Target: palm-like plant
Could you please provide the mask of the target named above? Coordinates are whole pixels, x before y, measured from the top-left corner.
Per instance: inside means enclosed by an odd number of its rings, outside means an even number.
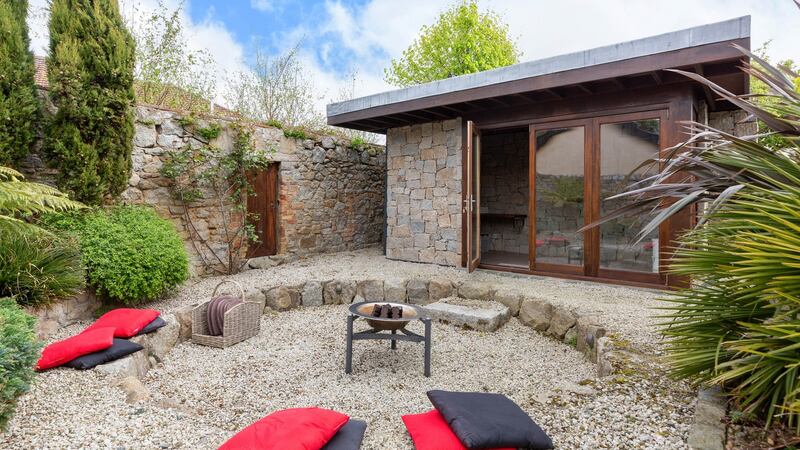
[[[690,276],[693,284],[669,298],[662,331],[666,337],[674,374],[680,377],[726,386],[737,407],[746,412],[760,414],[770,422],[781,416],[790,425],[800,429],[800,95],[795,89],[795,77],[740,48],[753,63],[744,63],[743,70],[764,83],[771,91],[765,96],[736,96],[696,74],[676,71],[708,86],[720,96],[757,118],[783,139],[764,140],[759,136],[737,137],[698,123],[686,124],[692,135],[686,142],[667,151],[665,156],[646,163],[662,168],[659,173],[630,187],[627,191],[615,197],[629,197],[628,205],[603,218],[601,222],[633,213],[650,213],[654,216],[640,233],[645,236],[678,211],[692,204],[700,204],[701,216],[697,227],[682,236],[670,265],[671,273]],[[783,148],[768,148],[764,142],[783,142]]]
[[[27,216],[49,212],[79,209],[85,207],[81,203],[71,200],[64,194],[55,188],[43,184],[25,181],[22,174],[11,168],[0,166],[0,229],[5,230],[15,229],[19,231],[24,230],[42,230],[20,218]]]

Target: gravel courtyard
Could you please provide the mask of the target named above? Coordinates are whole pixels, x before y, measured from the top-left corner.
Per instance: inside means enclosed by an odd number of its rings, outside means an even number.
[[[151,370],[143,381],[152,396],[148,401],[128,405],[124,393],[95,371],[53,370],[39,375],[31,392],[20,399],[19,408],[6,433],[0,436],[1,448],[213,449],[243,427],[277,409],[304,406],[329,407],[369,422],[363,449],[413,449],[400,418],[401,414],[425,412],[431,408],[424,392],[431,389],[501,392],[518,402],[552,438],[557,449],[590,448],[686,448],[685,441],[693,410],[694,392],[687,386],[668,379],[656,361],[648,357],[634,358],[623,373],[595,380],[595,367],[570,346],[539,334],[513,318],[496,333],[482,333],[435,323],[433,329],[432,377],[422,377],[422,345],[400,342],[396,351],[391,351],[387,342],[359,341],[354,346],[353,375],[345,375],[343,369],[346,305],[335,305],[264,314],[259,336],[224,350],[183,343],[174,348],[159,367]],[[654,353],[660,344],[649,326],[659,292],[543,278],[510,276],[483,272],[469,276],[512,286],[522,292],[600,315],[635,346]],[[466,279],[467,273],[450,268],[386,261],[375,249],[313,258],[265,270],[248,271],[234,277],[245,285],[270,279],[286,283],[307,279],[412,277],[435,274],[455,281]],[[218,280],[206,279],[186,285],[170,299],[149,306],[166,311],[207,296]],[[54,340],[79,332],[85,323],[61,329]],[[420,332],[421,324],[416,323],[410,329]]]

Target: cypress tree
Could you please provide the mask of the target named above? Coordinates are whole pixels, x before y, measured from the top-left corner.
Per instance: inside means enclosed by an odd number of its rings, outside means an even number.
[[[0,165],[11,165],[25,156],[34,142],[39,121],[39,107],[34,80],[35,70],[33,56],[29,49],[29,40],[26,22],[28,7],[28,0],[0,0]]]
[[[116,0],[52,0],[50,11],[50,57],[48,61],[48,76],[51,98],[57,110],[48,127],[46,139],[46,148],[52,162],[60,171],[58,179],[59,187],[68,192],[75,198],[89,204],[99,204],[107,197],[115,197],[124,190],[130,178],[134,105],[133,75],[135,50],[133,38],[124,25]]]

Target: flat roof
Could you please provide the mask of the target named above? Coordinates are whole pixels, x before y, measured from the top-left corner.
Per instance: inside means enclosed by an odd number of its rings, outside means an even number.
[[[327,115],[331,124],[345,123],[346,121],[330,120],[338,116],[349,116],[356,112],[423,99],[450,95],[469,90],[474,92],[494,86],[553,74],[655,55],[717,43],[749,39],[750,35],[750,15],[728,20],[630,41],[562,55],[517,64],[500,68],[436,81],[385,92],[327,105]]]

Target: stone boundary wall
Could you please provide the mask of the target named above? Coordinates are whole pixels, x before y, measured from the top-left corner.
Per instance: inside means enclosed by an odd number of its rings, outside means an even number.
[[[455,283],[443,278],[415,279],[372,279],[362,280],[342,279],[310,280],[293,284],[274,284],[246,289],[245,300],[260,303],[265,311],[270,310],[279,312],[304,307],[357,303],[363,301],[387,301],[413,304],[422,306],[449,297],[458,297],[471,300],[494,301],[502,304],[525,325],[556,340],[573,346],[597,367],[598,376],[608,376],[624,362],[624,349],[617,348],[606,328],[600,324],[599,317],[580,314],[570,309],[552,304],[546,300],[498,289],[491,283],[470,281]],[[191,336],[191,311],[198,304],[191,304],[179,308],[172,312],[180,324],[180,336]]]
[[[461,262],[461,190],[462,176],[461,157],[462,125],[461,118],[389,129],[387,133],[387,167],[386,214],[387,220],[386,255],[389,259],[439,264],[449,266],[459,266]]]
[[[252,127],[254,144],[260,149],[274,148],[276,152],[273,158],[279,167],[278,261],[315,254],[354,250],[381,244],[383,240],[384,222],[386,155],[383,147],[372,145],[362,149],[354,149],[348,139],[331,136],[314,136],[308,139],[287,138],[281,129],[249,123]],[[203,264],[198,252],[189,240],[189,230],[184,216],[187,212],[199,235],[209,239],[217,252],[223,254],[226,250],[223,224],[215,205],[197,205],[186,211],[171,194],[168,180],[159,174],[165,156],[169,151],[204,145],[181,124],[189,115],[176,111],[141,105],[136,107],[135,131],[132,156],[133,171],[127,188],[119,198],[123,203],[152,205],[161,216],[172,220],[185,242],[193,275],[203,275]],[[233,149],[235,133],[230,126],[234,121],[225,117],[204,116],[193,119],[197,128],[217,123],[222,129],[220,136],[208,143],[225,151]],[[51,183],[57,171],[47,166],[41,155],[34,153],[20,167],[29,179]],[[235,227],[242,217],[235,217],[230,227]]]

